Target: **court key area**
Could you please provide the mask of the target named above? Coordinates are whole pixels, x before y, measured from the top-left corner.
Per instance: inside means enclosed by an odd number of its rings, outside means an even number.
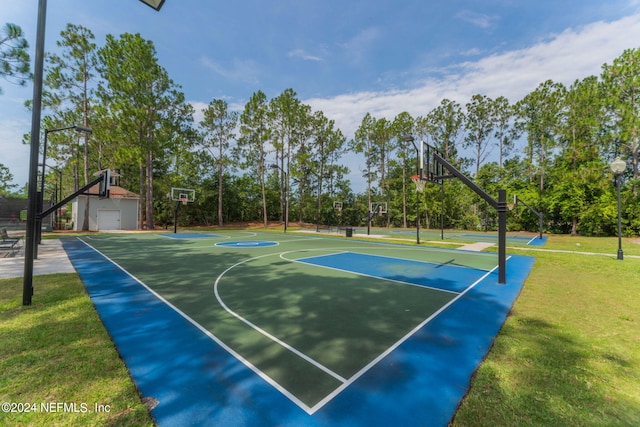
[[[507,259],[507,285],[497,284],[497,254],[367,242],[352,239],[244,231],[210,233],[101,235],[64,239],[64,245],[143,397],[157,402],[151,413],[159,425],[288,425],[292,426],[409,425],[447,425],[469,386],[472,375],[500,329],[534,262],[530,257],[512,256]]]

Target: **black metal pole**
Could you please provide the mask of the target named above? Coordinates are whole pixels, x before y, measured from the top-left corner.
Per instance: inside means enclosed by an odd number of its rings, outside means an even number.
[[[106,179],[106,175],[102,174],[101,175],[72,194],[66,197],[62,200],[54,205],[42,211],[41,215],[43,218],[46,217],[56,210],[60,208],[69,202],[74,199],[79,195],[99,196],[99,194],[93,193],[86,193],[90,188]]]
[[[33,266],[37,219],[37,183],[39,148],[39,143],[42,97],[44,54],[47,0],[39,0],[34,68],[34,83],[32,109],[31,140],[29,173],[28,194],[27,226],[25,240],[25,258],[23,282],[23,305],[31,305],[33,292]]]
[[[619,173],[616,177],[617,196],[618,214],[618,221],[617,225],[618,229],[618,243],[617,260],[623,260],[624,258],[622,247],[622,238],[621,233],[622,235],[621,218],[621,201],[620,180],[620,176]]]
[[[178,212],[181,202],[182,201],[177,201],[176,204],[174,211],[174,234],[177,234],[177,220]]]
[[[287,231],[288,213],[288,177],[287,173],[283,171],[283,172],[285,176],[285,181],[284,208],[284,233],[288,232]]]
[[[416,234],[417,232],[416,239],[416,244],[419,245],[420,243],[420,196],[421,192],[417,191],[416,192]]]
[[[411,142],[416,152],[416,156],[417,170],[418,176],[422,179],[423,174],[423,170],[420,166],[420,151],[415,143],[415,139],[410,135],[404,135],[402,138],[404,141]],[[420,202],[419,197],[420,193],[416,188],[416,240],[416,244],[419,245],[420,243]]]
[[[452,175],[442,176],[436,176],[431,179],[435,180],[455,177],[459,179],[483,199],[498,212],[499,233],[498,240],[498,270],[498,284],[506,284],[506,235],[507,213],[506,190],[502,189],[498,190],[498,202],[494,199],[446,160],[435,150],[433,150],[432,158]],[[413,142],[413,138],[409,135],[405,135],[402,140]]]
[[[499,284],[506,284],[506,236],[507,214],[507,205],[506,190],[500,189],[498,192],[498,201],[497,205],[498,219],[498,224],[499,228],[498,233],[498,256],[499,260],[498,281]]]
[[[41,211],[44,207],[45,174],[45,167],[47,150],[47,146],[48,136],[49,130],[45,129],[44,134],[42,167],[40,181],[40,194],[39,199],[40,206],[38,210]],[[38,253],[38,245],[42,243],[42,229],[43,219],[38,215],[36,229],[36,240],[37,244],[34,248],[34,259],[37,259]]]
[[[522,203],[526,207],[533,213],[538,216],[539,220],[539,238],[542,239],[543,237],[543,215],[542,213],[537,211],[521,199],[516,195],[513,200],[517,203]]]
[[[444,183],[441,183],[441,233],[441,240],[444,240],[444,205],[445,197],[444,199],[445,194],[444,189]]]
[[[58,169],[55,170],[59,173],[58,188],[56,195],[56,204],[59,202],[62,197],[63,192],[62,185],[63,185],[62,178],[62,171]],[[58,229],[61,229],[62,227],[61,209],[59,207],[57,217],[58,225]]]
[[[539,216],[539,239],[543,239],[543,217],[541,213]]]

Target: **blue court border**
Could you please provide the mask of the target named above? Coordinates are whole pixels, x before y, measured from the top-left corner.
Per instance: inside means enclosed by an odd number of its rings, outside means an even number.
[[[422,286],[449,292],[460,293],[487,273],[487,271],[459,266],[452,266],[432,263],[428,262],[346,251],[332,254],[302,258],[295,260],[298,262],[340,270],[388,280]]]
[[[538,246],[540,247],[545,245],[547,241],[548,237],[549,236],[542,236],[542,238],[538,237],[536,237],[529,241],[530,242],[526,245],[529,246]]]
[[[524,256],[511,256],[507,263],[507,285],[497,285],[497,272],[492,273],[359,378],[349,387],[312,415],[305,412],[231,355],[215,341],[134,278],[77,238],[62,238],[63,245],[80,276],[103,322],[128,368],[142,396],[155,398],[159,403],[150,412],[160,426],[180,425],[225,426],[330,426],[447,425],[470,384],[471,376],[490,348],[533,265],[534,258]]]

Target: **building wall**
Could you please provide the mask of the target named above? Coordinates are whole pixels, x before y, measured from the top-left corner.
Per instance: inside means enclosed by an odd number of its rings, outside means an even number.
[[[89,197],[89,231],[99,231],[98,222],[98,212],[101,210],[120,211],[120,229],[125,230],[133,230],[137,229],[137,223],[139,204],[139,198],[124,198],[124,197],[100,199],[96,197]],[[72,217],[74,230],[81,230],[84,218],[87,196],[79,196],[72,202]]]

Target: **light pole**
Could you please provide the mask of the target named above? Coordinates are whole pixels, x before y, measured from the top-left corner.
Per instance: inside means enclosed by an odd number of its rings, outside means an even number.
[[[420,192],[416,191],[416,244],[420,246],[420,197],[419,199]],[[419,159],[420,155],[419,150],[415,143],[415,139],[411,135],[405,134],[402,138],[403,141],[412,143],[416,152],[416,157],[417,165],[421,164]],[[418,174],[420,175],[420,179],[422,179],[422,174],[423,172],[418,165]]]
[[[46,166],[48,167],[58,174],[57,184],[55,185],[54,202],[56,204],[61,200],[62,196],[62,179],[63,171],[56,166],[52,166],[47,164]],[[60,230],[60,209],[58,209],[55,216],[55,227]]]
[[[43,156],[40,187],[39,203],[40,205],[38,210],[41,212],[44,208],[44,198],[45,174],[47,155],[48,134],[51,133],[64,131],[72,129],[80,133],[91,134],[92,130],[90,128],[83,126],[75,125],[61,128],[49,129],[45,129],[43,147]],[[36,240],[38,244],[41,244],[41,231],[43,219],[39,215],[36,219],[37,224],[36,227],[36,233],[37,235]],[[37,259],[38,248],[35,245],[34,250],[34,259]]]
[[[33,90],[29,170],[27,219],[25,241],[25,258],[23,282],[23,305],[31,305],[33,292],[33,286],[32,281],[33,275],[34,248],[36,244],[36,223],[37,203],[37,185],[40,125],[42,101],[43,77],[47,0],[38,0],[38,9],[33,79],[34,83]],[[163,5],[165,0],[139,0],[158,11]]]
[[[614,175],[616,181],[617,193],[617,207],[618,215],[617,219],[618,239],[618,243],[617,260],[623,260],[622,240],[621,235],[622,235],[621,222],[621,204],[620,183],[620,179],[626,168],[626,162],[618,157],[616,157],[614,161],[609,165]]]
[[[283,209],[284,213],[284,233],[288,232],[287,231],[288,213],[288,190],[287,192],[288,186],[287,173],[279,165],[274,163],[269,166],[273,169],[278,169],[283,173],[285,178],[284,193],[284,201],[283,199],[284,205]]]
[[[157,11],[160,11],[165,1],[166,0],[139,0],[142,2]]]

